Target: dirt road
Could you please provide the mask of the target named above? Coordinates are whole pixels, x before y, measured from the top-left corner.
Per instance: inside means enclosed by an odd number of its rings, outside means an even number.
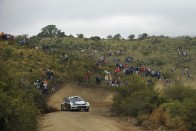
[[[140,129],[135,127],[131,125],[127,125],[121,124],[110,117],[109,108],[111,105],[113,94],[113,93],[106,91],[108,90],[101,89],[97,89],[87,88],[76,86],[70,85],[66,85],[66,86],[57,92],[53,95],[52,95],[48,101],[48,106],[53,109],[58,110],[57,111],[43,115],[40,119],[39,122],[39,127],[40,131],[139,131]],[[73,95],[77,95],[81,96],[90,102],[91,106],[90,112],[63,111],[65,112],[60,111],[60,104],[65,96],[70,96]]]

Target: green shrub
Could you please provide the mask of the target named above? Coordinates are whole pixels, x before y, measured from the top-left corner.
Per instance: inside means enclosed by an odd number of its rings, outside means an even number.
[[[18,96],[19,97],[14,97],[4,94],[6,93],[0,92],[0,124],[1,122],[0,130],[8,131],[12,130],[17,131],[33,131],[37,130],[37,121],[38,111],[36,106],[34,105],[32,100],[28,98],[24,98],[26,97],[25,93],[24,95],[21,95],[21,92],[17,92]]]
[[[176,100],[169,103],[166,103],[161,106],[168,110],[172,120],[173,121],[178,120],[173,123],[175,123],[178,125],[172,125],[172,127],[178,127],[182,125],[177,124],[177,123],[180,123],[178,122],[176,122],[179,121],[183,121],[190,130],[196,130],[196,111],[195,113],[196,107],[196,97],[193,99],[184,99],[184,101],[183,102]],[[183,122],[180,122],[181,124]]]
[[[43,110],[43,106],[44,100],[41,96],[41,94],[34,89],[36,88],[32,88],[32,87],[25,84],[21,83],[19,78],[15,78],[15,73],[18,73],[15,71],[14,73],[14,69],[8,69],[11,67],[7,66],[4,66],[4,63],[0,61],[0,73],[1,71],[0,78],[0,126],[0,130],[7,131],[12,131],[10,130],[19,131],[33,131],[37,130],[37,115],[38,117],[40,111]]]
[[[130,84],[126,87],[120,87],[118,90],[119,94],[114,97],[113,100],[114,101],[111,109],[114,113],[119,114],[121,114],[135,116],[135,117],[139,115],[140,114],[147,114],[151,113],[153,109],[157,107],[164,102],[164,100],[162,97],[161,98],[157,92],[153,91],[153,88],[148,88],[144,82],[143,79],[137,76],[132,76],[130,80]]]
[[[196,90],[193,88],[189,86],[185,86],[181,83],[178,83],[164,89],[164,96],[169,102],[162,105],[164,108],[168,109],[169,113],[170,114],[172,118],[177,118],[179,117],[186,125],[189,129],[194,130],[196,129],[196,95],[195,97]]]
[[[176,83],[178,84],[175,84],[165,88],[164,88],[163,92],[164,90],[164,95],[166,99],[175,100],[183,101],[184,99],[189,98],[193,98],[191,97],[195,96],[196,92],[196,90],[189,86],[185,86],[181,83]]]
[[[4,49],[2,53],[5,61],[6,60],[7,60],[11,58],[13,54],[13,49],[11,48],[8,48]]]

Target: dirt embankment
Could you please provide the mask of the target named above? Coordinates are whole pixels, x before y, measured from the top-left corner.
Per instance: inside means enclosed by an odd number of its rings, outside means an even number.
[[[39,123],[40,127],[39,126],[40,131],[101,131],[139,131],[140,129],[131,125],[124,125],[110,118],[109,108],[111,105],[112,101],[113,93],[103,89],[97,88],[91,89],[93,88],[86,88],[81,86],[75,85],[65,85],[63,88],[58,91],[48,99],[48,107],[53,109],[57,111],[43,115],[40,119]],[[63,111],[65,112],[60,111],[60,105],[62,101],[62,99],[66,96],[81,96],[90,102],[91,106],[91,108],[89,112],[88,112]]]

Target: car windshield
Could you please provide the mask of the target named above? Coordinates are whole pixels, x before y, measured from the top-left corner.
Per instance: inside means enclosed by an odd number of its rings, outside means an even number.
[[[74,97],[70,98],[70,101],[74,102],[77,101],[84,101],[84,99],[80,97]]]

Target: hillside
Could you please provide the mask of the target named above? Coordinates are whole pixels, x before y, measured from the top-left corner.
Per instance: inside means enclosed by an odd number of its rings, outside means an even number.
[[[142,40],[106,40],[94,41],[90,39],[74,38],[64,37],[66,38],[45,38],[40,40],[38,46],[41,48],[42,45],[47,44],[49,45],[57,57],[66,54],[70,56],[70,59],[75,59],[76,61],[80,60],[84,61],[82,64],[86,65],[85,68],[94,72],[95,70],[92,69],[101,57],[105,55],[107,58],[107,63],[101,68],[105,68],[112,72],[115,67],[116,60],[121,63],[125,63],[125,57],[131,57],[134,59],[129,64],[140,67],[142,66],[153,69],[153,70],[157,70],[164,74],[173,79],[180,77],[183,82],[187,82],[187,75],[182,75],[185,69],[188,69],[191,75],[190,80],[195,80],[196,68],[195,70],[196,61],[194,57],[196,48],[195,43],[196,39],[192,38],[188,41],[186,37],[179,38],[157,37],[153,36]],[[123,54],[121,55],[115,55],[115,52],[122,50]],[[182,52],[187,53],[187,55],[181,55],[178,49]],[[113,52],[111,56],[106,56],[109,51]],[[86,69],[82,68],[83,72]]]
[[[154,36],[148,37],[144,39],[122,40],[107,39],[95,40],[88,38],[61,37],[59,38],[44,38],[35,36],[29,39],[27,43],[22,45],[17,40],[0,40],[0,55],[1,71],[4,71],[7,77],[5,79],[2,72],[0,77],[1,87],[1,97],[10,98],[11,101],[15,99],[13,96],[20,98],[19,103],[24,101],[25,94],[32,94],[26,99],[31,99],[31,101],[26,103],[27,107],[29,104],[34,107],[36,111],[35,116],[48,110],[45,104],[46,95],[56,93],[52,91],[52,87],[61,88],[61,84],[68,83],[73,83],[83,85],[89,87],[98,87],[119,92],[118,98],[129,103],[133,103],[133,96],[137,97],[144,94],[149,98],[143,101],[151,105],[147,108],[142,105],[137,108],[136,113],[130,113],[132,108],[133,107],[127,107],[131,110],[126,110],[113,106],[112,110],[116,115],[123,114],[136,117],[140,120],[139,125],[150,119],[161,121],[161,120],[155,117],[149,117],[150,114],[153,115],[158,112],[165,116],[166,112],[160,109],[171,108],[171,112],[185,103],[187,106],[183,111],[179,110],[174,116],[173,114],[174,119],[166,116],[164,122],[159,122],[167,128],[178,128],[182,123],[184,128],[195,129],[195,114],[192,118],[188,112],[195,109],[195,104],[196,104],[193,93],[195,92],[196,67],[196,38],[186,37],[171,38],[167,37]],[[179,94],[184,96],[180,99],[170,97],[173,95],[167,96],[164,95],[164,89],[170,87],[177,87],[172,90],[175,94],[175,90],[179,91],[178,87],[183,91],[181,92],[187,91],[188,94]],[[37,89],[35,84],[38,79],[42,81],[47,81],[48,85],[48,93],[43,95],[42,89]],[[9,115],[8,111],[4,111],[4,112],[0,119],[5,124],[5,118]],[[47,72],[50,69],[54,74],[53,78],[48,79]],[[107,72],[109,72],[113,80],[120,83],[113,83],[107,79],[109,75]],[[1,126],[0,129],[11,128],[9,125],[11,121],[9,119],[7,126]],[[125,64],[132,69],[126,72]],[[19,96],[12,92],[17,88]],[[116,71],[117,67],[121,67],[122,64],[123,66],[120,71]],[[131,88],[131,91],[124,96],[124,91],[129,91]],[[14,86],[8,84],[11,79]],[[156,104],[150,100],[156,98]],[[36,125],[35,121],[33,126],[25,125],[29,128]],[[22,126],[23,121],[17,122]],[[156,72],[160,74],[152,74],[152,71]],[[193,108],[189,108],[190,104],[193,104]],[[1,103],[0,107],[7,106]],[[184,112],[183,116],[178,115],[182,112]],[[136,89],[136,87],[143,88],[140,90]],[[114,98],[114,103],[119,101]],[[171,126],[167,121],[172,121]],[[125,57],[128,57],[127,61],[125,63]],[[20,114],[15,114],[19,118]],[[176,122],[177,117],[180,122]],[[160,89],[157,94],[157,88]],[[180,82],[181,86],[177,86]],[[27,119],[28,115],[23,119]],[[149,90],[148,86],[152,87]]]

